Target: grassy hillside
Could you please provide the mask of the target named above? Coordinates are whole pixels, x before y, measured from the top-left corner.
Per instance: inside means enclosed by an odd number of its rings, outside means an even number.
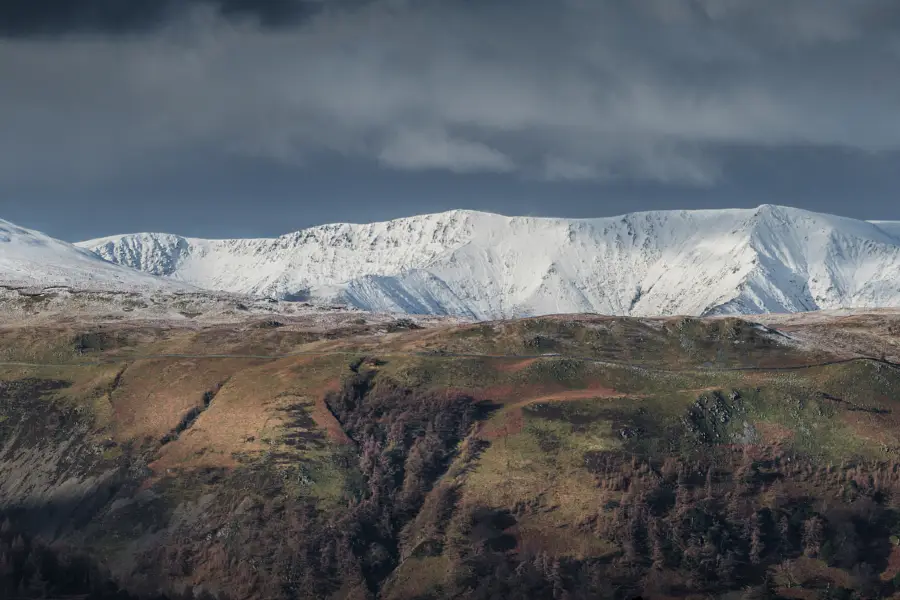
[[[422,328],[405,321],[324,328],[265,320],[223,325],[192,326],[126,321],[7,326],[0,336],[0,502],[7,529],[50,546],[63,557],[78,555],[95,580],[111,580],[134,594],[191,597],[203,593],[225,598],[474,598],[791,597],[889,597],[900,589],[900,422],[900,368],[880,359],[856,359],[741,320],[553,318]],[[40,572],[0,534],[0,579],[22,597],[69,593]]]

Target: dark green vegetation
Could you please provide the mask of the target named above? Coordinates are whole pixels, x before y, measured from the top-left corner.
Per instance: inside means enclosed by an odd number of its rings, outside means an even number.
[[[137,600],[137,598],[123,590],[87,555],[71,548],[49,545],[39,538],[35,539],[16,528],[16,515],[5,515],[0,524],[0,598],[76,598],[88,600]],[[159,596],[157,600],[165,600],[165,597]]]
[[[0,531],[0,593],[21,598],[130,594],[135,597],[304,598],[422,600],[517,598],[853,598],[892,597],[900,592],[900,368],[882,360],[854,359],[796,345],[779,334],[740,320],[551,318],[424,330],[399,321],[384,335],[295,330],[289,323],[233,329],[148,329],[147,325],[62,330],[9,330],[0,343],[4,357],[54,360],[54,367],[7,365],[0,376],[0,508],[7,522]],[[254,359],[198,358],[204,354],[247,354]],[[269,361],[261,356],[308,353]]]

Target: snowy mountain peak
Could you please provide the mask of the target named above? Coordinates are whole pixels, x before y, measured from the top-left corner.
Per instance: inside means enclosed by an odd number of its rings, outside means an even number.
[[[91,250],[96,254],[113,262],[154,275],[163,276],[173,275],[176,271],[184,253],[190,249],[190,240],[171,234],[144,233],[137,234],[110,237],[93,241],[97,245]]]
[[[368,224],[333,224],[314,227],[272,239],[202,240],[159,234],[137,234],[79,243],[109,261],[205,288],[295,299],[308,297],[346,301],[364,309],[462,315],[481,318],[572,312],[594,312],[625,315],[696,314],[777,312],[853,306],[900,306],[900,224],[872,223],[765,203],[755,209],[641,212],[600,219],[510,217],[475,211],[458,210]]]
[[[193,289],[193,286],[177,284],[169,280],[156,277],[105,261],[92,252],[53,238],[39,232],[23,228],[4,220],[0,220],[0,285],[9,286],[66,287],[85,290],[126,290],[169,291]]]

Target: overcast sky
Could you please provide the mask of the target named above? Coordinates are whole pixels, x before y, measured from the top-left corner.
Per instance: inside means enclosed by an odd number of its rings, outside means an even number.
[[[588,217],[659,208],[747,207],[772,202],[870,219],[900,219],[900,2],[891,0],[267,0],[13,0],[0,3],[0,217],[70,240],[145,229],[211,237],[274,235],[325,222],[376,220],[461,207],[513,214]]]

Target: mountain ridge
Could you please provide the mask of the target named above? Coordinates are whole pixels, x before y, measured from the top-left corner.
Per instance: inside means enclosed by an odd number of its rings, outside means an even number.
[[[468,216],[522,220],[541,222],[590,223],[613,221],[629,217],[670,214],[712,215],[735,213],[758,213],[762,211],[780,210],[826,218],[842,222],[874,225],[892,237],[900,230],[900,220],[866,220],[782,205],[765,203],[753,208],[695,209],[669,209],[636,211],[603,217],[553,217],[522,215],[514,215],[470,209],[455,209],[431,213],[423,213],[409,216],[370,222],[339,221],[311,226],[272,237],[228,238],[207,238],[162,232],[136,232],[110,235],[74,242],[73,245],[82,246],[118,240],[125,237],[144,236],[189,240],[217,241],[282,240],[297,238],[318,230],[329,230],[342,227],[363,228],[445,217]]]
[[[477,211],[458,210],[366,224],[337,223],[317,226],[273,238],[209,240],[164,234],[129,234],[78,243],[109,261],[205,288],[283,298],[343,301],[366,310],[455,315],[483,319],[572,312],[594,312],[618,315],[719,314],[804,311],[825,308],[900,306],[900,223],[863,221],[787,207],[765,204],[755,209],[723,209],[637,212],[619,216],[590,219],[512,217]]]

